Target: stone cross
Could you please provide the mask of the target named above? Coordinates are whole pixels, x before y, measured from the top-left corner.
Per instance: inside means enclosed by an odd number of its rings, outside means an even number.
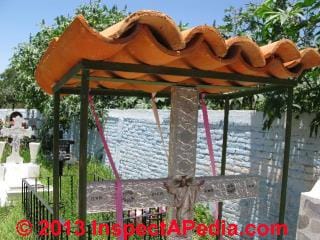
[[[168,173],[168,178],[158,179],[132,180],[123,180],[124,209],[147,208],[152,207],[169,206],[167,213],[167,223],[175,219],[179,223],[185,219],[193,219],[193,207],[196,202],[220,201],[224,200],[255,197],[258,192],[258,178],[250,176],[199,177],[195,178],[196,162],[197,128],[198,122],[198,98],[199,94],[198,90],[194,88],[177,86],[171,88],[171,105],[170,128]],[[87,188],[87,212],[106,212],[115,210],[115,198],[114,181],[108,181],[104,182],[97,182],[89,184]],[[169,239],[178,239],[177,236],[170,236]],[[191,236],[185,236],[181,239],[191,239]]]
[[[12,151],[11,155],[7,157],[6,162],[9,163],[15,163],[19,164],[23,163],[23,158],[21,157],[19,152],[20,148],[20,142],[23,137],[31,137],[33,133],[34,132],[30,129],[32,128],[25,129],[22,125],[24,120],[19,116],[18,116],[13,119],[14,123],[13,127],[8,128],[4,127],[1,131],[1,135],[7,137],[11,137],[12,141],[11,145],[12,147]]]
[[[176,219],[179,222],[184,219],[192,219],[192,214],[193,204],[199,202],[209,202],[257,197],[259,181],[257,176],[234,175],[232,176],[198,177],[193,180],[184,177],[171,179],[169,178],[151,179],[131,180],[123,180],[123,206],[125,210],[147,208],[152,208],[164,206],[172,207],[177,209]],[[101,181],[88,184],[87,191],[88,212],[93,213],[115,211],[115,184],[112,179],[107,181]]]

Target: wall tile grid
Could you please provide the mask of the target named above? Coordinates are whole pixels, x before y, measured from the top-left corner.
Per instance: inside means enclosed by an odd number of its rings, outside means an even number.
[[[279,203],[281,187],[281,176],[284,142],[284,119],[277,120],[269,131],[262,130],[263,114],[255,111],[230,111],[226,175],[241,174],[252,174],[261,176],[260,194],[258,199],[246,199],[234,201],[225,201],[224,218],[229,222],[237,223],[241,226],[247,223],[276,223],[278,219]],[[127,179],[134,178],[158,178],[167,176],[167,162],[165,152],[151,110],[109,110],[105,131],[115,160],[122,177]],[[299,206],[300,193],[310,190],[315,182],[319,173],[320,159],[320,137],[309,137],[309,125],[313,116],[303,115],[299,119],[295,119],[293,125],[289,179],[287,195],[287,203],[286,222],[289,227],[289,236],[285,239],[294,239],[296,229]],[[211,175],[211,171],[201,111],[199,114],[198,143],[196,176]],[[223,111],[209,111],[211,133],[214,143],[215,158],[217,163],[217,169],[219,173],[221,155],[223,127]],[[161,125],[164,135],[166,147],[168,146],[170,113],[165,110],[160,111]],[[95,132],[90,132],[89,151],[95,154],[103,154],[100,140]]]

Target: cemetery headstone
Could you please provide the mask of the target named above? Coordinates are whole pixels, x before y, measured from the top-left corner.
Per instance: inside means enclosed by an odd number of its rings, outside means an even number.
[[[124,209],[147,208],[154,207],[169,206],[167,213],[167,223],[176,220],[181,227],[182,220],[189,220],[193,219],[193,214],[194,204],[198,202],[219,201],[232,199],[247,198],[257,196],[258,190],[258,178],[251,176],[196,177],[195,178],[196,160],[197,126],[198,122],[198,90],[193,88],[183,87],[172,87],[171,92],[171,106],[170,129],[168,174],[168,178],[158,179],[132,180],[123,180],[123,203]],[[87,212],[106,212],[115,210],[115,186],[114,181],[107,181],[91,183],[87,187]],[[172,235],[167,239],[191,239],[191,232],[186,236],[180,236]]]
[[[297,230],[296,239],[299,240],[320,240],[320,178],[310,192],[305,192],[301,194],[299,214]]]
[[[30,138],[33,133],[34,132],[30,129],[32,128],[25,129],[22,125],[22,124],[24,120],[19,116],[18,116],[13,119],[14,123],[12,127],[8,128],[4,127],[1,131],[2,136],[7,137],[11,137],[12,139],[12,144],[11,142],[12,147],[12,151],[11,155],[7,157],[6,162],[9,163],[15,163],[19,164],[23,163],[23,159],[20,155],[20,145],[21,141],[24,137],[28,137]]]
[[[26,179],[31,185],[35,185],[35,179],[39,177],[40,171],[40,166],[37,164],[35,162],[36,155],[40,145],[36,143],[32,145],[31,150],[32,161],[29,163],[24,163],[23,159],[20,155],[20,146],[21,140],[25,137],[30,137],[34,134],[30,127],[27,129],[23,127],[23,120],[20,116],[16,116],[13,120],[13,125],[10,127],[4,127],[1,131],[1,135],[12,139],[11,145],[12,147],[12,151],[11,155],[7,157],[6,162],[0,165],[0,206],[4,205],[21,194],[21,189],[22,179]],[[0,142],[0,158],[2,158],[2,155],[5,144],[5,142]],[[41,184],[39,180],[37,184]]]

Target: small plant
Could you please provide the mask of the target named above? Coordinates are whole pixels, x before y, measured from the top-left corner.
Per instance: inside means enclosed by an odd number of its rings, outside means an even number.
[[[215,220],[211,213],[208,205],[198,204],[197,204],[194,209],[194,219],[197,225],[198,224],[204,224],[208,226],[211,224],[213,224]],[[206,240],[215,240],[216,238],[217,237],[206,235],[208,236],[200,236],[196,233],[194,233],[193,239]]]
[[[7,158],[11,153],[11,146],[8,144],[5,145],[5,146],[1,160],[1,163],[5,163]]]

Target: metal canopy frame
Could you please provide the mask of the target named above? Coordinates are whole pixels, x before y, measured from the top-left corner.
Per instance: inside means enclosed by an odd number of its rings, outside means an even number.
[[[285,218],[286,196],[288,176],[292,117],[293,89],[297,85],[297,80],[289,79],[280,79],[269,77],[258,77],[238,74],[191,69],[178,68],[140,64],[121,63],[100,61],[82,60],[68,71],[56,84],[53,88],[54,98],[54,125],[53,148],[54,163],[53,172],[53,201],[54,219],[59,219],[59,122],[60,98],[62,94],[76,94],[80,95],[81,102],[80,123],[80,143],[78,201],[78,214],[80,219],[86,222],[87,208],[86,196],[87,178],[87,164],[88,110],[89,81],[101,81],[120,82],[133,84],[158,85],[167,87],[174,86],[183,86],[201,89],[206,89],[223,88],[231,91],[228,93],[206,94],[210,98],[222,99],[225,103],[224,112],[223,140],[221,166],[221,175],[225,175],[229,113],[229,103],[230,99],[279,90],[287,90],[288,94],[284,154],[282,176],[280,206],[278,223],[283,224]],[[213,86],[204,84],[196,85],[191,85],[161,81],[150,82],[141,80],[118,78],[90,77],[90,70],[98,70],[128,72],[155,74],[160,74],[179,76],[187,76],[195,78],[201,78],[218,79],[222,81],[234,82],[248,82],[257,84],[255,87],[235,86]],[[90,94],[95,95],[134,96],[151,97],[151,94],[141,91],[129,90],[118,90],[103,88],[90,89]],[[72,78],[79,78],[79,86],[75,87],[68,86],[68,81]],[[171,93],[162,91],[156,94],[160,97],[169,97]],[[223,206],[222,201],[219,205],[219,219],[221,219]],[[283,233],[277,239],[283,239]],[[85,239],[84,235],[78,239]]]

